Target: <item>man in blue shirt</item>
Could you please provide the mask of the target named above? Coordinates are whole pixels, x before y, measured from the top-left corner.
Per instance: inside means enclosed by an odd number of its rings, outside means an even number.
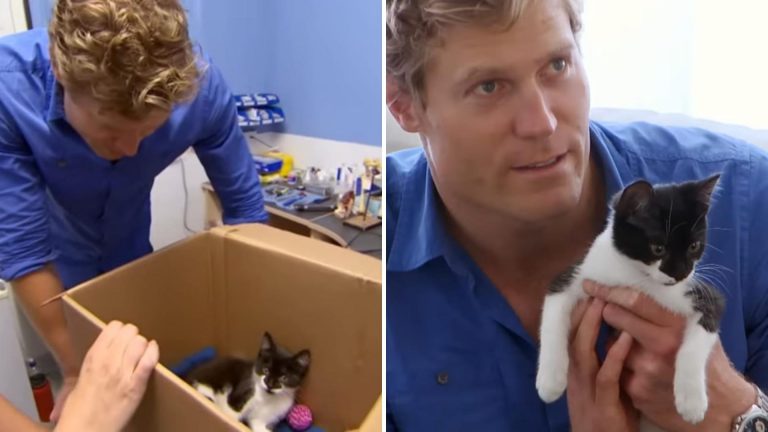
[[[257,175],[244,137],[238,127],[234,102],[219,70],[193,49],[189,38],[185,13],[178,1],[62,0],[56,4],[49,31],[33,30],[0,39],[0,279],[11,281],[18,299],[56,356],[66,378],[62,399],[73,385],[78,369],[59,302],[42,307],[41,303],[68,288],[151,252],[150,231],[150,193],[156,176],[192,146],[222,201],[224,223],[262,222],[267,219]]]
[[[752,406],[761,411],[758,387],[768,388],[768,270],[765,246],[768,242],[768,154],[745,143],[697,129],[663,128],[648,124],[601,124],[589,120],[589,89],[576,36],[580,30],[579,2],[568,0],[482,2],[474,0],[387,0],[387,101],[391,113],[405,131],[418,133],[424,147],[391,154],[387,160],[387,430],[590,431],[634,431],[638,412],[668,431],[729,431]],[[709,220],[709,247],[702,262],[718,267],[709,277],[728,301],[718,343],[709,358],[707,376],[709,408],[703,422],[691,426],[676,413],[672,387],[675,355],[682,339],[684,320],[627,288],[587,290],[594,299],[573,316],[572,357],[567,396],[549,405],[539,399],[535,386],[541,309],[550,281],[581,258],[604,225],[610,197],[638,178],[663,183],[705,178],[717,172],[722,173]],[[609,350],[602,365],[593,349],[602,321],[628,335],[611,346],[601,336],[597,351]]]

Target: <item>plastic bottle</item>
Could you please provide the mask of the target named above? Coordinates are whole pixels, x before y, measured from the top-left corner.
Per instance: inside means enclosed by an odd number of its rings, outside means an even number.
[[[45,422],[50,422],[50,416],[54,406],[54,402],[52,388],[49,380],[38,368],[35,359],[29,358],[27,362],[29,377],[40,421]]]

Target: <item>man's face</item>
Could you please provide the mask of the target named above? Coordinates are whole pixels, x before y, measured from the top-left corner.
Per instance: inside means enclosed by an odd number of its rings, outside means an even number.
[[[153,133],[157,129],[169,118],[169,112],[158,110],[149,112],[145,117],[139,120],[130,119],[112,111],[106,111],[90,96],[82,93],[65,91],[64,98],[64,107],[66,118],[69,123],[99,157],[109,160],[114,160],[135,155],[142,140]]]
[[[443,197],[450,196],[454,202],[503,215],[523,223],[542,222],[574,209],[580,198],[589,158],[588,112],[589,108],[589,90],[579,51],[565,11],[559,0],[533,2],[511,29],[501,30],[478,26],[456,26],[446,30],[439,46],[435,47],[425,69],[424,108],[416,107],[418,131],[425,139],[425,149],[437,187]]]

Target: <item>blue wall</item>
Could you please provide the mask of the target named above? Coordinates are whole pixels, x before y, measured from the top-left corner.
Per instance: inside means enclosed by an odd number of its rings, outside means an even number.
[[[29,0],[29,8],[33,27],[42,27],[46,26],[51,15],[51,10],[55,0]]]
[[[381,2],[372,0],[201,0],[181,0],[189,12],[190,32],[222,70],[234,93],[257,92],[272,92],[278,94],[287,115],[283,132],[309,136],[381,146],[382,90],[382,9]],[[29,0],[34,26],[46,26],[53,0]]]

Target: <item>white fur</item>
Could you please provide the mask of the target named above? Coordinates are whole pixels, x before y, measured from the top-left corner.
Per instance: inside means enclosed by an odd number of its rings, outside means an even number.
[[[703,419],[707,409],[708,401],[706,383],[706,368],[708,356],[718,337],[716,333],[708,332],[696,322],[701,315],[697,313],[688,319],[683,341],[676,358],[674,383],[675,395],[675,402],[677,410],[685,420],[691,423],[698,423]]]
[[[242,410],[238,412],[232,409],[227,402],[228,396],[232,389],[228,387],[221,392],[217,392],[209,386],[195,382],[195,387],[198,391],[215,404],[217,408],[221,410],[226,415],[234,420],[239,421],[243,412],[248,412],[250,401],[244,405]]]
[[[586,256],[581,266],[577,269],[571,282],[562,292],[547,295],[544,303],[540,333],[541,346],[536,385],[540,398],[549,403],[561,397],[567,387],[568,355],[568,340],[571,312],[578,300],[586,297],[583,287],[583,280],[589,279],[607,286],[629,286],[647,294],[668,310],[689,317],[683,341],[676,358],[674,386],[676,408],[686,421],[696,424],[703,418],[708,406],[705,377],[706,365],[711,349],[718,337],[717,333],[707,333],[697,322],[701,315],[694,311],[691,299],[684,295],[692,282],[692,276],[678,283],[670,285],[674,280],[660,271],[658,266],[649,266],[625,256],[614,247],[612,237],[612,220],[596,239]],[[648,432],[659,430],[644,419],[641,423],[641,431]]]
[[[264,432],[269,431],[281,420],[285,417],[294,403],[296,390],[283,388],[276,390],[271,394],[267,392],[267,387],[263,379],[254,373],[254,394],[243,406],[240,411],[234,411],[226,401],[232,389],[228,387],[219,392],[214,391],[211,387],[195,382],[193,387],[210,400],[226,415],[235,421],[245,420],[250,424],[252,432]]]

